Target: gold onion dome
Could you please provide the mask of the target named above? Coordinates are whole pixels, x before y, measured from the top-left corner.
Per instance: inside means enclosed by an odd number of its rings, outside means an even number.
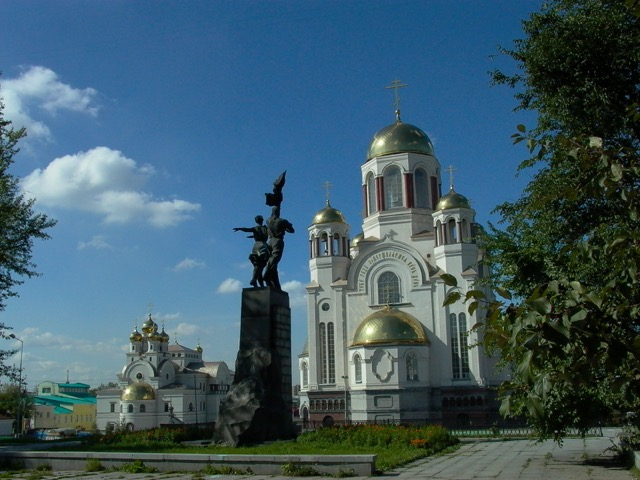
[[[338,210],[332,207],[327,199],[327,204],[325,208],[317,212],[313,219],[312,223],[313,225],[331,223],[346,223],[345,219],[342,213]]]
[[[167,343],[168,343],[170,338],[168,334],[165,331],[164,326],[159,336],[161,341]]]
[[[413,125],[401,122],[398,115],[397,121],[393,124],[385,127],[375,133],[368,150],[366,159],[368,161],[376,157],[398,153],[414,153],[430,155],[434,155],[434,150],[432,142],[425,132]]]
[[[151,314],[149,314],[148,318],[144,323],[142,326],[142,332],[148,336],[152,334],[157,331],[157,325],[153,320],[151,316]]]
[[[199,343],[198,343],[195,349],[196,352],[201,353],[203,352],[203,349]]]
[[[462,195],[454,191],[453,187],[451,187],[449,193],[441,197],[436,207],[436,211],[457,208],[462,208],[471,209],[471,207],[468,199]]]
[[[138,342],[142,341],[143,337],[141,333],[138,331],[137,326],[136,326],[134,330],[131,334],[130,337],[130,341],[134,342]]]
[[[387,306],[383,309],[373,313],[364,319],[356,330],[352,344],[354,346],[380,344],[428,344],[429,342],[423,326],[416,318],[405,312]]]
[[[354,247],[356,247],[364,238],[364,233],[361,232],[355,236],[351,242],[351,246]]]
[[[128,386],[123,392],[121,396],[121,400],[154,400],[156,397],[155,392],[152,386],[147,383],[143,382],[137,382]]]

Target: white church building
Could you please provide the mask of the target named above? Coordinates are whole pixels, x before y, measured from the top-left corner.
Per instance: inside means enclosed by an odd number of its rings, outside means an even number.
[[[225,362],[204,362],[202,349],[199,345],[194,349],[175,343],[170,345],[168,334],[160,330],[150,314],[140,331],[135,328],[129,339],[129,350],[126,354],[126,362],[117,378],[119,388],[98,391],[96,422],[98,430],[103,432],[118,428],[126,428],[130,430],[139,430],[174,424],[202,424],[216,422],[220,402],[228,391],[234,376]]]
[[[298,361],[300,376],[300,416],[305,424],[331,424],[335,422],[427,422],[448,425],[486,425],[498,418],[494,387],[503,379],[495,374],[495,361],[487,357],[480,347],[469,348],[478,342],[478,333],[469,331],[483,317],[482,309],[470,314],[462,302],[444,307],[443,303],[450,289],[440,277],[446,273],[455,277],[463,293],[472,288],[479,288],[477,282],[487,270],[482,263],[482,253],[475,241],[475,213],[466,197],[454,191],[452,180],[447,194],[441,195],[441,168],[430,139],[419,127],[400,121],[400,112],[396,110],[396,121],[375,133],[360,171],[365,215],[361,232],[351,238],[349,225],[341,212],[329,203],[315,215],[308,230],[310,282],[306,288],[308,297],[308,339]]]

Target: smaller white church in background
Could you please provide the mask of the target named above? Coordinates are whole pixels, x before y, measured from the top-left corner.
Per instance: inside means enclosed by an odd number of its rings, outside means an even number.
[[[160,331],[150,315],[139,332],[136,326],[130,337],[130,345],[125,364],[118,378],[119,389],[99,390],[97,397],[97,409],[96,422],[98,430],[105,432],[121,426],[131,430],[142,430],[170,424],[200,424],[216,422],[220,402],[228,391],[233,379],[233,374],[225,362],[203,362],[203,351],[200,345],[193,349],[177,344],[169,344],[169,336],[164,330]]]

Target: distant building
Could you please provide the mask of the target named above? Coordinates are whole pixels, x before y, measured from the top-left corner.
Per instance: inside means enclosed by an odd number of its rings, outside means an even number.
[[[441,194],[441,168],[430,139],[420,128],[401,121],[397,110],[395,123],[382,128],[374,135],[361,168],[361,191],[356,194],[364,203],[362,231],[351,240],[349,225],[341,212],[328,203],[314,216],[308,230],[310,281],[307,287],[308,309],[308,340],[299,358],[300,390],[300,415],[305,423],[326,424],[345,421],[364,422],[430,422],[451,425],[486,425],[497,417],[494,387],[502,380],[495,372],[495,360],[487,357],[482,348],[470,348],[481,338],[471,327],[484,318],[482,308],[470,313],[462,302],[442,306],[451,289],[443,280],[444,273],[455,277],[462,293],[474,288],[484,288],[477,282],[488,273],[483,261],[483,252],[476,242],[477,225],[470,201],[454,190],[452,178],[445,196]],[[491,292],[484,289],[488,299],[493,298]]]
[[[34,416],[29,423],[29,428],[42,429],[73,429],[90,431],[96,429],[96,398],[89,392],[90,386],[82,383],[59,383],[46,381],[37,385],[34,400],[35,411]]]
[[[200,345],[193,349],[177,344],[169,344],[169,336],[163,329],[160,333],[150,314],[139,333],[137,326],[130,336],[130,346],[123,369],[117,377],[119,388],[97,391],[97,427],[101,432],[122,427],[131,430],[147,429],[166,424],[193,424],[214,422],[217,418],[220,401],[228,391],[234,376],[225,362],[203,362],[203,351]]]

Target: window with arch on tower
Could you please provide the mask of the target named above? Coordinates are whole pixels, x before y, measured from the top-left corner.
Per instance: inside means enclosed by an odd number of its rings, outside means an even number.
[[[302,386],[307,388],[308,384],[308,366],[306,361],[302,363]]]
[[[406,377],[407,381],[419,381],[418,374],[418,367],[417,358],[414,353],[409,353],[406,358]]]
[[[359,354],[356,354],[354,357],[355,380],[356,385],[357,384],[361,384],[362,382],[362,360]]]
[[[466,316],[463,312],[458,315],[450,313],[450,321],[451,343],[453,379],[468,379],[470,375],[468,351],[467,328]]]
[[[374,175],[371,173],[367,176],[366,185],[367,205],[367,209],[368,215],[370,215],[377,212],[376,194],[375,181]]]
[[[419,168],[415,170],[414,179],[415,203],[415,207],[420,208],[429,208],[428,180],[428,176],[424,169]]]
[[[384,173],[383,177],[385,200],[385,209],[400,208],[404,206],[402,178],[402,175],[399,167],[389,167]]]
[[[400,303],[400,282],[398,276],[394,273],[390,271],[383,272],[378,279],[378,304],[396,304]]]
[[[320,379],[322,384],[335,383],[335,355],[334,346],[335,342],[334,331],[334,325],[331,321],[327,323],[320,323],[319,327],[320,353]]]

